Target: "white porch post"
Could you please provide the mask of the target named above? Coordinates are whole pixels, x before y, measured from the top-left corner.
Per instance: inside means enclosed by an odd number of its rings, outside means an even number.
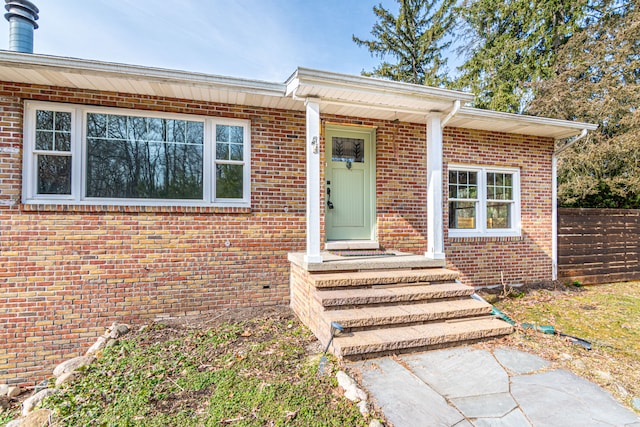
[[[307,263],[320,263],[323,261],[320,251],[320,181],[320,115],[319,100],[315,98],[307,98],[305,102],[306,110],[306,142],[307,180],[306,195],[307,199],[306,210],[306,253],[303,260]]]
[[[427,251],[424,256],[433,259],[445,259],[444,247],[443,202],[442,171],[443,159],[443,141],[440,115],[431,115],[427,117]]]

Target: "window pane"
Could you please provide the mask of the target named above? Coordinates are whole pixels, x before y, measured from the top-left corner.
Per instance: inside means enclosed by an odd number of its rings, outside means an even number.
[[[223,125],[216,125],[216,141],[224,142],[228,142],[229,140],[229,126]]]
[[[70,133],[56,132],[55,135],[55,150],[58,151],[70,151],[71,146],[70,145],[70,137],[71,137]]]
[[[53,132],[45,131],[36,131],[36,150],[53,150]]]
[[[458,202],[454,201],[449,203],[449,228],[454,229],[476,229],[476,202]]]
[[[511,211],[509,203],[503,203],[491,202],[487,204],[487,229],[498,229],[511,228],[511,218],[510,211]]]
[[[36,130],[53,130],[53,111],[46,111],[36,110]]]
[[[456,184],[457,182],[457,171],[449,171],[449,184]]]
[[[235,199],[243,199],[243,165],[238,165],[220,164],[216,166],[216,198]]]
[[[450,183],[449,188],[449,198],[457,198],[457,188],[455,185],[451,185]]]
[[[364,163],[365,161],[364,155],[365,145],[365,140],[356,138],[332,137],[332,161],[341,162],[351,162]]]
[[[147,129],[146,130],[146,139],[150,141],[165,141],[165,135],[166,131],[165,120],[158,118],[149,118],[146,122]]]
[[[203,131],[204,127],[203,123],[199,122],[187,122],[187,136],[186,143],[195,144],[201,144],[204,138]]]
[[[127,122],[126,117],[122,116],[112,115],[108,115],[107,136],[108,138],[119,139],[127,139]]]
[[[229,144],[221,143],[217,143],[216,146],[216,159],[223,160],[228,160],[229,158]]]
[[[477,172],[469,172],[468,175],[468,183],[472,185],[477,185]]]
[[[230,144],[230,160],[236,160],[240,161],[243,160],[243,147],[242,145],[234,144]]]
[[[86,189],[87,197],[117,198],[170,199],[203,199],[203,140],[196,141],[194,136],[192,145],[184,143],[186,123],[193,123],[191,127],[195,135],[202,134],[203,123],[153,118],[106,115],[100,115],[89,113],[87,117],[87,161]],[[107,121],[108,138],[102,137],[100,122]]]
[[[37,181],[37,194],[56,194],[60,195],[71,194],[71,157],[67,156],[37,155],[38,170]]]
[[[169,131],[167,137],[167,141],[172,142],[186,142],[186,122],[181,120],[167,120],[168,126]]]
[[[236,143],[242,144],[243,142],[243,127],[241,126],[229,126],[230,136],[229,142]]]
[[[505,188],[504,199],[507,200],[513,200],[513,192],[512,188]]]
[[[55,131],[71,132],[71,113],[65,112],[54,112],[55,120]]]
[[[103,114],[87,114],[87,126],[88,134],[94,137],[98,137],[103,138],[107,136],[107,115]]]

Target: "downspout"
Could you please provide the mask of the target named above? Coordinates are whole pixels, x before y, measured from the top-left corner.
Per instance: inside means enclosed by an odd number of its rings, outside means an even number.
[[[461,107],[461,104],[460,100],[455,100],[453,104],[454,104],[453,107],[446,117],[442,120],[441,124],[441,128],[444,129],[449,121],[458,113]]]
[[[588,131],[587,129],[583,129],[579,135],[569,142],[564,145],[553,153],[552,160],[552,280],[557,280],[558,276],[558,251],[557,230],[558,226],[557,221],[557,157],[577,142],[582,139],[587,135]]]

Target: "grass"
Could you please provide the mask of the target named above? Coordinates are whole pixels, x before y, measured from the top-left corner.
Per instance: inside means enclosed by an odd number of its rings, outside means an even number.
[[[64,388],[62,393],[46,400],[45,406],[54,410],[53,424],[59,426],[282,426],[345,426],[368,425],[355,404],[345,399],[338,390],[335,375],[318,376],[318,353],[309,349],[317,340],[285,309],[279,309],[263,316],[238,322],[227,322],[211,328],[154,325],[143,331],[130,334],[116,345],[106,349],[98,361],[86,369],[85,375]],[[328,369],[337,370],[334,362]]]
[[[333,375],[318,377],[317,370],[319,356],[317,341],[285,307],[264,313],[250,313],[242,319],[229,318],[212,326],[206,317],[193,324],[155,324],[143,331],[131,333],[116,346],[106,349],[102,357],[86,371],[86,375],[67,386],[60,395],[50,398],[46,406],[55,409],[54,425],[61,426],[308,426],[368,425],[354,404],[342,397]],[[522,329],[498,342],[490,341],[486,346],[506,345],[536,354],[552,362],[553,367],[565,368],[600,385],[631,408],[631,398],[640,397],[640,281],[585,287],[568,286],[553,290],[543,289],[520,292],[511,297],[483,296],[517,321],[553,326],[559,331],[591,341],[594,349],[588,351],[559,337]],[[11,411],[0,411],[0,426],[19,413],[15,406]],[[327,369],[334,372],[338,367],[334,360]]]
[[[519,294],[514,298],[496,298],[492,303],[519,323],[533,323],[537,325],[552,325],[558,331],[591,341],[593,349],[588,351],[557,336],[546,335],[528,330],[521,330],[508,338],[508,344],[533,352],[602,386],[631,408],[631,398],[640,397],[640,281],[583,287],[569,286],[554,290],[534,290]]]

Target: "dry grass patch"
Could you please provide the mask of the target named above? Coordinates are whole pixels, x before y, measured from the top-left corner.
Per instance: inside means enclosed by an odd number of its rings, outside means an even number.
[[[640,282],[630,282],[585,287],[561,286],[555,289],[538,289],[515,293],[515,297],[503,297],[492,295],[483,295],[491,302],[519,323],[533,323],[537,325],[552,325],[558,331],[585,339],[592,343],[592,350],[588,351],[558,336],[546,335],[528,330],[519,329],[516,333],[504,339],[499,343],[535,353],[552,362],[600,385],[630,407],[632,398],[640,396]]]

